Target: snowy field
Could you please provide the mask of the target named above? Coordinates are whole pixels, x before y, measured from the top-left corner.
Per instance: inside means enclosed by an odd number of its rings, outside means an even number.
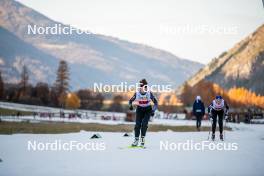
[[[0,100],[0,108],[9,109],[11,110],[22,111],[34,112],[38,115],[32,116],[21,116],[17,119],[15,113],[14,116],[0,116],[1,119],[7,121],[15,121],[19,122],[24,120],[28,120],[32,122],[48,121],[67,122],[90,123],[116,124],[125,124],[124,120],[126,116],[126,113],[116,112],[99,111],[85,110],[71,110],[41,106],[32,105],[28,105],[16,103],[2,102]],[[79,113],[81,118],[68,118],[69,113]],[[177,115],[177,119],[185,119],[185,114],[179,114],[173,113],[169,115],[171,116],[170,117]],[[156,110],[155,117],[159,117],[163,118],[167,117],[163,112],[157,111]],[[65,114],[65,118],[61,118],[59,114],[62,110]],[[163,123],[162,120],[157,120],[157,121],[153,123]],[[47,113],[49,113],[53,114],[50,119]],[[43,114],[44,112],[46,115],[41,117],[39,114]],[[110,120],[101,120],[104,118],[108,119]],[[165,122],[166,124],[166,119]]]
[[[54,122],[63,122],[84,123],[95,123],[112,125],[123,124],[134,124],[134,122],[125,122],[126,113],[112,112],[99,111],[83,110],[77,110],[82,115],[81,118],[75,117],[77,118],[69,118],[67,117],[63,118],[59,117],[59,114],[62,109],[58,108],[54,108],[41,106],[29,105],[15,103],[1,102],[0,100],[0,108],[9,109],[19,111],[26,111],[40,113],[52,113],[56,114],[50,118],[48,116],[44,117],[40,117],[39,115],[31,116],[21,116],[17,117],[16,115],[12,116],[0,116],[1,120],[6,121],[13,122],[17,122],[28,121],[32,123],[45,122],[45,121]],[[176,126],[183,125],[187,126],[191,126],[195,125],[195,121],[182,120],[185,118],[185,114],[177,114],[177,117],[181,120],[170,119],[158,119],[156,118],[149,123],[154,124],[159,124]],[[71,113],[76,113],[77,111],[71,110],[67,110],[63,109],[64,114]],[[164,116],[164,112],[156,112],[156,115]],[[102,117],[110,117],[109,120],[102,120]],[[209,125],[209,123],[205,123],[204,125]]]
[[[62,109],[60,108],[55,108],[42,106],[30,105],[16,103],[2,102],[0,100],[0,108],[8,109],[13,110],[22,111],[26,111],[40,113],[53,113],[58,116],[58,115]],[[119,118],[123,118],[127,115],[125,113],[113,112],[98,111],[84,110],[78,110],[78,113],[79,113],[84,117],[86,117],[92,119],[97,119],[102,117],[103,116],[109,116]],[[63,111],[65,114],[72,113],[76,113],[77,111],[73,110],[69,110],[63,109]]]
[[[50,118],[43,118],[36,116],[37,117],[29,116],[21,116],[18,118],[15,116],[2,116],[1,119],[2,121],[15,122],[29,121],[32,123],[39,123],[44,121],[55,122],[63,122],[82,123],[95,123],[111,125],[126,124],[134,124],[134,122],[127,122],[123,120],[117,120],[115,121],[111,120],[91,119],[83,119],[75,118],[71,119],[65,118],[59,118],[53,117],[49,119]],[[148,123],[153,124],[167,125],[176,126],[195,126],[196,122],[195,120],[183,120],[165,119],[152,119],[152,121]],[[203,120],[202,122],[203,126],[210,126],[210,122],[207,120]]]
[[[238,151],[220,151],[216,150],[212,151],[208,150],[202,151],[190,150],[192,151],[183,151],[172,150],[168,151],[160,149],[160,142],[178,143],[190,140],[197,143],[207,140],[208,132],[158,132],[148,133],[146,140],[146,149],[130,149],[126,147],[132,142],[133,137],[123,137],[123,133],[99,133],[103,137],[99,139],[90,139],[92,132],[85,132],[65,134],[28,134],[0,135],[0,158],[3,160],[0,163],[0,176],[11,176],[18,175],[22,176],[37,175],[59,175],[63,176],[72,175],[79,176],[83,175],[100,176],[106,175],[111,176],[157,176],[194,175],[217,175],[221,176],[230,175],[264,175],[264,125],[231,124],[234,131],[226,132],[226,137],[225,144],[232,143],[237,143]],[[68,151],[28,151],[28,141],[35,141],[45,143],[50,143],[60,139],[64,143],[68,143],[71,141],[76,141],[82,143],[89,143],[104,144],[104,150],[95,151],[91,151],[84,150],[80,151],[76,150]],[[220,143],[217,132],[217,139],[214,144]]]

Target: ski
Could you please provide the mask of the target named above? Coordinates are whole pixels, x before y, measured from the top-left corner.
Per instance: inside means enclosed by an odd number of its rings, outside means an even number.
[[[206,141],[213,142],[225,142],[224,138],[223,140],[219,139],[213,139],[215,140],[210,139]]]
[[[128,148],[133,148],[131,149],[136,148],[140,148],[145,149],[147,147],[143,146],[128,146]]]
[[[144,146],[130,146],[132,145],[125,147],[119,147],[119,149],[146,149],[146,147]]]

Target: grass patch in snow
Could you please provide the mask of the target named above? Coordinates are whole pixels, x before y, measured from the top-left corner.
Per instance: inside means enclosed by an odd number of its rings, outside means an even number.
[[[20,111],[12,109],[10,109],[0,108],[0,115],[5,116],[16,116],[19,111],[21,116],[22,114],[23,116],[26,115],[26,116],[29,115],[33,115],[33,112],[24,111]]]
[[[2,121],[1,123],[0,121],[0,134],[9,134],[22,133],[45,134],[53,134],[66,133],[79,132],[82,130],[86,131],[109,132],[132,132],[134,128],[134,125],[130,124],[125,124],[111,125],[95,123],[74,123],[52,122],[42,122],[38,123],[20,122],[6,122]],[[148,130],[149,131],[153,132],[164,131],[168,131],[168,130],[176,132],[195,132],[197,127],[193,126],[173,126],[153,124],[150,124]],[[206,131],[210,130],[210,127],[203,127],[202,126],[201,131]],[[226,130],[231,130],[230,128],[226,128]]]

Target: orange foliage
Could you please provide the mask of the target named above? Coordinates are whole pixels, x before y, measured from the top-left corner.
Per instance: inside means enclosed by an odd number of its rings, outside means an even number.
[[[76,109],[80,107],[80,100],[78,96],[74,93],[69,93],[66,98],[66,107],[72,109]]]
[[[248,107],[253,106],[257,107],[262,108],[264,109],[264,96],[257,95],[253,92],[250,91],[245,88],[235,88],[237,87],[232,88],[227,91],[218,85],[211,82],[205,81],[203,80],[198,83],[194,86],[192,87],[186,84],[183,89],[183,91],[181,95],[181,99],[184,104],[188,106],[191,106],[197,95],[201,95],[202,99],[207,106],[209,105],[216,95],[220,95],[227,101],[230,106],[234,108],[241,107]]]
[[[169,106],[173,105],[173,106],[181,104],[180,103],[180,102],[177,97],[175,93],[173,92],[169,93],[161,93],[158,98],[158,104],[161,105],[171,105]]]
[[[216,95],[221,95],[224,99],[228,101],[229,99],[226,93],[223,88],[222,88],[218,85],[211,82],[202,80],[192,87],[187,84],[185,84],[181,95],[181,101],[187,106],[192,106],[193,103],[197,95],[199,95],[203,98],[202,99],[206,106],[208,106],[212,101]]]
[[[232,88],[228,91],[228,95],[230,99],[234,102],[238,104],[241,104],[245,106],[256,106],[262,108],[264,108],[264,96],[256,95],[255,93],[248,90],[244,88]]]

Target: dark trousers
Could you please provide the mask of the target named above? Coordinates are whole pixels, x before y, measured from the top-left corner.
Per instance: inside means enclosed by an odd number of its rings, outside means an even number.
[[[214,110],[212,110],[212,116],[213,120],[212,127],[212,133],[214,134],[215,132],[217,120],[217,116],[218,117],[218,121],[220,134],[222,134],[223,130],[223,121],[224,111],[222,110],[218,111]]]
[[[141,137],[143,137],[147,134],[146,133],[148,126],[148,122],[150,118],[152,109],[151,106],[145,107],[140,107],[138,106],[136,110],[136,124],[134,129],[135,131],[135,137],[138,138],[141,132]]]
[[[201,127],[201,123],[203,115],[201,114],[197,114],[196,117],[196,127],[199,128]]]

